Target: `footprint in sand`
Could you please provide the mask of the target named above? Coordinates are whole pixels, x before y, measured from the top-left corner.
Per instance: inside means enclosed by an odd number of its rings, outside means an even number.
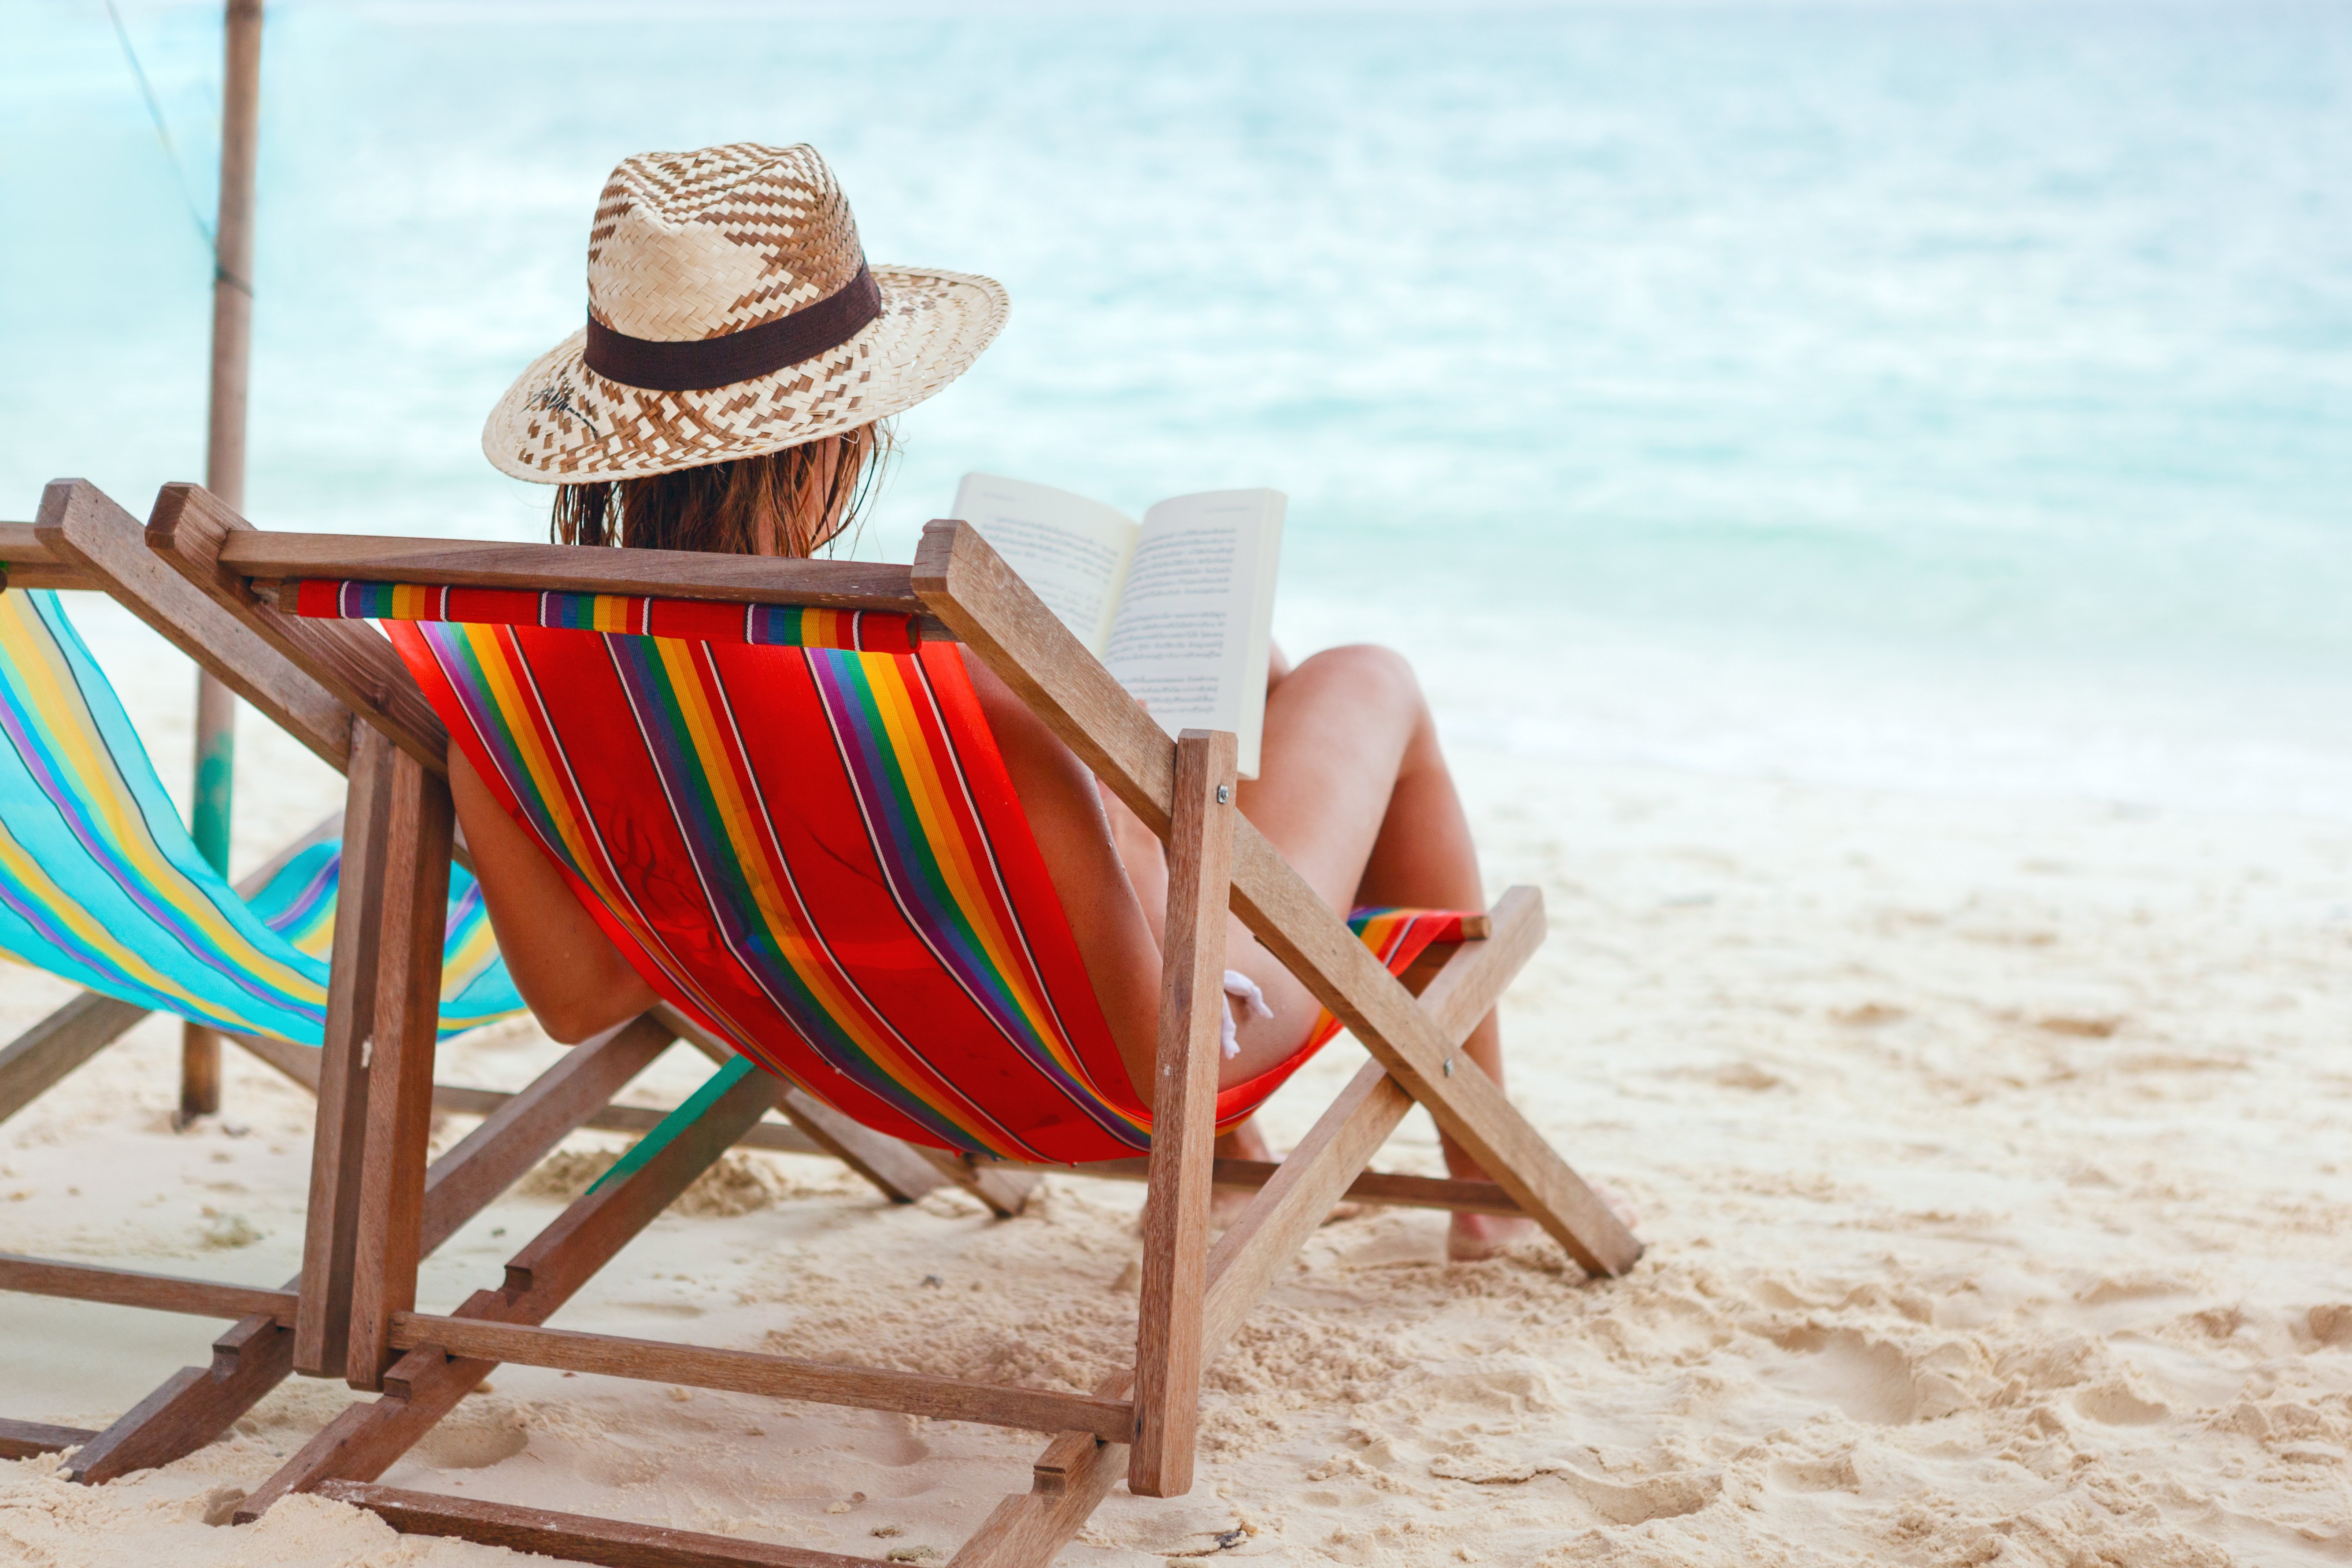
[[[1849,1328],[1828,1329],[1808,1323],[1776,1337],[1776,1342],[1800,1358],[1775,1372],[1772,1382],[1832,1405],[1854,1420],[1877,1425],[1902,1425],[1920,1417],[1920,1394],[1911,1357],[1897,1345]]]
[[[2072,1400],[2075,1408],[2089,1419],[2111,1426],[2133,1426],[2150,1425],[2168,1417],[2170,1409],[2161,1402],[2145,1397],[2121,1380],[2106,1380],[2078,1392]]]
[[[2352,1347],[2352,1304],[2333,1303],[2315,1306],[2309,1310],[2306,1321],[2310,1334],[2318,1345],[2329,1347]]]
[[[1675,1473],[1622,1480],[1591,1474],[1564,1460],[1533,1461],[1513,1466],[1497,1466],[1490,1462],[1440,1455],[1431,1462],[1430,1474],[1442,1479],[1465,1480],[1483,1485],[1523,1485],[1540,1476],[1556,1476],[1604,1521],[1619,1525],[1633,1525],[1694,1513],[1706,1507],[1721,1492],[1722,1479],[1718,1473]]]
[[[418,1444],[414,1456],[435,1469],[469,1469],[488,1468],[522,1452],[529,1445],[529,1434],[519,1415],[509,1410],[486,1418],[444,1419]]]

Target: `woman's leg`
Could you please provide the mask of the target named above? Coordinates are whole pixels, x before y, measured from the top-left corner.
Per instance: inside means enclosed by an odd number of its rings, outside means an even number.
[[[1474,848],[1423,700],[1407,662],[1386,649],[1360,647],[1329,650],[1303,662],[1269,689],[1260,779],[1241,784],[1239,807],[1326,902],[1339,911],[1367,901],[1446,908],[1484,907]],[[1160,914],[1165,905],[1166,868],[1152,836],[1115,810],[1069,751],[983,665],[967,662],[1133,1082],[1149,1100],[1156,1033]],[[1241,1020],[1239,1056],[1222,1064],[1221,1084],[1235,1083],[1276,1067],[1296,1050],[1321,1012],[1313,995],[1235,920],[1229,924],[1225,967],[1245,973],[1262,988],[1276,1016]],[[1457,1215],[1448,1247],[1458,1258],[1491,1251],[1518,1222]],[[1499,1038],[1491,1016],[1468,1041],[1471,1058],[1500,1080]],[[1246,1123],[1223,1142],[1220,1152],[1238,1157],[1266,1158],[1264,1142]],[[1449,1142],[1448,1169],[1475,1176],[1478,1168]]]
[[[1329,650],[1305,660],[1269,694],[1261,779],[1242,784],[1238,801],[1245,816],[1335,910],[1371,904],[1476,910],[1486,907],[1475,847],[1425,701],[1407,661],[1385,648],[1356,647]],[[1229,937],[1228,962],[1265,988],[1277,1016],[1243,1025],[1241,1057],[1229,1065],[1228,1082],[1267,1069],[1294,1051],[1320,1010],[1319,1003],[1235,921]],[[1483,1256],[1527,1227],[1529,1221],[1456,1215],[1448,1250],[1457,1258]],[[1465,1041],[1465,1052],[1499,1084],[1503,1079],[1498,1020],[1490,1011]],[[1237,1157],[1266,1158],[1263,1138],[1246,1122],[1230,1134],[1223,1152]],[[1456,1176],[1481,1178],[1486,1173],[1448,1138],[1443,1142],[1447,1168]]]

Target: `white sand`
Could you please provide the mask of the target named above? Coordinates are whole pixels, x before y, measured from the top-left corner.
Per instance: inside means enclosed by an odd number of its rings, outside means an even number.
[[[1200,1485],[1173,1503],[1112,1496],[1064,1563],[1137,1565],[1221,1556],[1296,1563],[2343,1563],[2352,1546],[2352,827],[1902,796],[1465,757],[1493,878],[1543,886],[1554,934],[1507,1004],[1515,1097],[1574,1163],[1638,1201],[1653,1251],[1629,1280],[1591,1285],[1542,1243],[1475,1267],[1441,1261],[1442,1216],[1389,1210],[1328,1226],[1212,1374]],[[993,1224],[959,1194],[894,1210],[817,1160],[737,1155],[729,1194],[664,1218],[556,1322],[1078,1388],[1129,1352],[1136,1188],[1064,1179],[1022,1220]],[[1034,1436],[508,1368],[386,1478],[390,1482],[921,1562],[943,1557],[1025,1472]],[[224,1124],[171,1133],[173,1029],[153,1021],[0,1132],[0,1246],[277,1283],[297,1262],[308,1102],[254,1063],[236,1061]],[[53,1460],[0,1466],[0,1560],[44,1564],[491,1563],[488,1550],[397,1538],[368,1515],[299,1498],[252,1529],[207,1528],[350,1396],[337,1385],[288,1384],[229,1438],[173,1468],[97,1490],[58,1482]],[[175,1366],[202,1363],[212,1324],[0,1296],[0,1411],[100,1426]],[[425,1305],[453,1306],[549,1216],[577,1158],[480,1215],[426,1268]],[[445,1078],[519,1086],[552,1049],[520,1028],[452,1049]],[[1342,1041],[1269,1111],[1277,1143],[1293,1137],[1361,1058]],[[10,973],[2,1024],[12,1032],[66,994],[47,978]],[[246,797],[257,843],[264,789],[289,824],[320,782],[291,767]],[[1434,1139],[1416,1116],[1387,1152],[1391,1167],[1435,1170]],[[694,1081],[693,1064],[666,1058],[646,1082],[655,1100]]]

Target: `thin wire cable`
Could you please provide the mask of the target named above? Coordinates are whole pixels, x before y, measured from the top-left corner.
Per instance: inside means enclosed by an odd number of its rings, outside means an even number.
[[[203,218],[170,136],[162,107],[138,57],[114,0],[106,0],[106,8],[129,64],[146,103],[160,141],[199,236],[218,268],[218,246],[213,228]]]

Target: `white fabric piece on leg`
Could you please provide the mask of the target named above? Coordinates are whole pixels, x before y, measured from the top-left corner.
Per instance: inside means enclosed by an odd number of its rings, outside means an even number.
[[[1270,1019],[1275,1016],[1257,984],[1240,971],[1225,970],[1223,977],[1221,1004],[1223,1010],[1221,1028],[1222,1055],[1229,1059],[1239,1055],[1237,1026],[1232,1001],[1237,997],[1242,999],[1249,1015],[1259,1019]]]

